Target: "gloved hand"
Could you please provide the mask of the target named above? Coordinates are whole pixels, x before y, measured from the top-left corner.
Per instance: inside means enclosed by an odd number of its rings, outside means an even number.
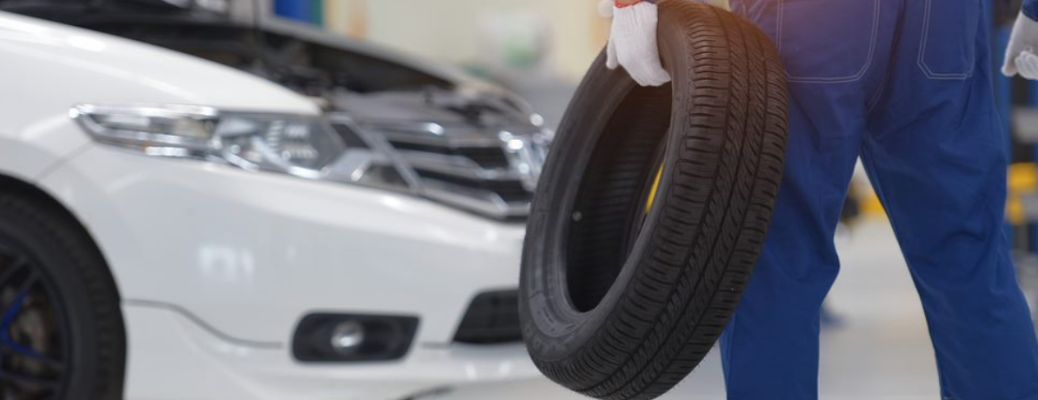
[[[671,77],[663,67],[660,59],[657,38],[658,14],[657,0],[602,0],[599,9],[603,16],[613,16],[613,23],[609,43],[607,49],[607,68],[614,69],[621,65],[639,85],[646,86],[660,86],[670,81]],[[705,3],[728,9],[728,0],[696,0]]]
[[[1029,80],[1038,80],[1038,56],[1036,52],[1038,48],[1038,22],[1021,13],[1016,22],[1011,35],[1002,72],[1009,78],[1018,74]]]
[[[670,81],[671,77],[663,67],[660,59],[657,40],[658,8],[654,1],[638,1],[632,4],[625,5],[617,1],[613,8],[613,22],[607,52],[607,68],[614,69],[621,65],[637,83],[643,86],[660,86]]]

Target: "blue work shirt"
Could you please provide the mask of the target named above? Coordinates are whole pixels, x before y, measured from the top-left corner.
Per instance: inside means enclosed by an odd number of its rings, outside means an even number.
[[[1024,15],[1025,15],[1033,20],[1038,20],[1038,0],[1024,0],[1023,5],[1023,11]]]

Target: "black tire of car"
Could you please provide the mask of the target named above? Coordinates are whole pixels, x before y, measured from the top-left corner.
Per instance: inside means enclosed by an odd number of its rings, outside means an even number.
[[[67,375],[59,400],[122,400],[126,355],[126,337],[119,296],[113,278],[101,253],[82,227],[57,205],[38,197],[20,194],[0,194],[0,245],[28,259],[37,269],[33,271],[51,284],[61,304],[68,331],[65,340],[70,341],[62,373]]]
[[[594,63],[572,101],[557,134],[534,198],[524,249],[520,288],[520,316],[524,339],[534,363],[549,379],[584,395],[604,399],[651,399],[666,393],[694,369],[719,338],[735,310],[763,246],[783,172],[788,129],[788,87],[776,47],[752,24],[728,12],[691,1],[662,0],[659,36],[662,60],[674,82],[661,88],[638,88],[624,71],[607,69],[603,55]]]

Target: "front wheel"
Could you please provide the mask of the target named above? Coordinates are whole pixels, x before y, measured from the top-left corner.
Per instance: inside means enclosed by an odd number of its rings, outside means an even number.
[[[122,398],[125,357],[125,335],[118,294],[109,271],[97,248],[78,225],[55,205],[29,196],[0,194],[0,400],[118,400]]]

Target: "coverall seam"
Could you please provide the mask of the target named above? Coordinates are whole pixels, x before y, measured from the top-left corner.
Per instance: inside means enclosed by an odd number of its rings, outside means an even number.
[[[873,113],[880,103],[880,101],[887,91],[887,86],[890,81],[889,75],[885,75],[881,81],[878,87],[870,98],[866,101],[865,114],[867,116]],[[862,140],[864,141],[864,137]]]
[[[890,83],[893,81],[894,72],[893,71],[896,67],[894,53],[903,46],[902,40],[892,40],[891,45],[891,52],[887,55],[888,61],[881,79],[877,87],[866,105],[865,117],[870,118],[883,101],[883,97],[887,95]],[[893,30],[893,38],[900,38],[903,34],[906,2],[899,2],[897,14],[897,21]],[[864,148],[864,142],[865,138],[862,134],[862,145],[858,148]]]

